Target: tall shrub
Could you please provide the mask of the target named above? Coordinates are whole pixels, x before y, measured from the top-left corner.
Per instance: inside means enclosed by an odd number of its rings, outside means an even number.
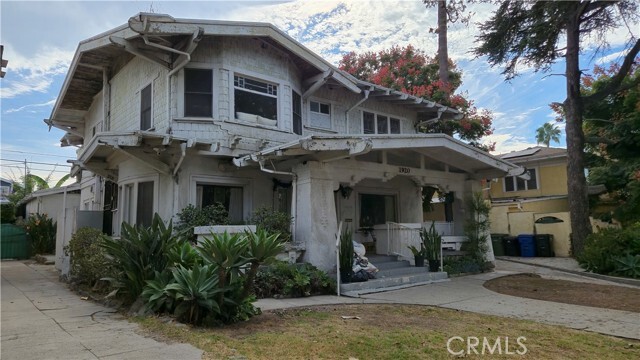
[[[32,254],[52,254],[55,252],[56,232],[56,223],[45,214],[31,214],[24,223],[24,227],[31,240],[31,246]]]
[[[631,277],[638,277],[637,273],[640,273],[640,236],[640,222],[622,229],[614,228],[605,228],[596,233],[589,235],[586,241],[583,253],[578,256],[577,259],[581,266],[590,271],[602,274],[619,275]]]
[[[486,254],[488,250],[488,237],[490,225],[489,221],[490,205],[483,197],[481,192],[474,192],[471,197],[466,200],[468,216],[464,226],[464,231],[467,241],[462,244],[462,250],[467,252],[469,257],[476,262],[481,270],[486,270]]]
[[[265,231],[272,234],[280,234],[279,236],[282,241],[287,242],[291,240],[291,227],[292,217],[288,214],[284,212],[278,211],[263,206],[258,208],[254,211],[250,220],[251,223],[256,225],[256,229]]]
[[[72,236],[68,245],[64,247],[65,254],[70,256],[70,274],[73,280],[83,284],[94,285],[99,279],[113,276],[113,264],[108,258],[104,248],[100,246],[103,234],[100,230],[88,227],[81,227]]]

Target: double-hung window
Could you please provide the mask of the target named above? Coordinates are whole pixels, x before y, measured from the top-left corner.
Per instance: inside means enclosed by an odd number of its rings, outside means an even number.
[[[302,135],[302,104],[301,95],[296,92],[297,91],[292,90],[292,103],[293,125],[293,132],[298,135]]]
[[[312,127],[324,129],[332,129],[331,118],[331,106],[330,104],[317,101],[310,101],[310,110],[309,125]]]
[[[213,101],[213,73],[211,69],[200,69],[186,68],[184,74],[185,74],[184,83],[184,116],[203,117],[212,117]]]
[[[141,100],[140,103],[140,130],[149,130],[152,126],[151,122],[152,118],[152,88],[151,83],[141,90],[140,95]]]
[[[504,177],[504,188],[505,192],[524,191],[529,190],[533,190],[538,189],[536,169],[535,168],[531,169],[527,169],[530,176],[530,180],[525,180],[519,177],[515,176]]]
[[[236,117],[240,119],[255,115],[257,123],[263,125],[276,126],[278,117],[278,85],[259,80],[249,78],[239,75],[234,75],[234,97]]]
[[[363,111],[362,123],[363,127],[363,134],[401,134],[401,127],[399,119],[383,115],[365,111]]]

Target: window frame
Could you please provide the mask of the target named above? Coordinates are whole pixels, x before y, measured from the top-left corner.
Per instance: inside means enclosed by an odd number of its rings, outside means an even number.
[[[189,203],[197,207],[197,187],[200,185],[208,185],[232,187],[240,187],[243,189],[242,196],[242,214],[243,220],[249,219],[251,214],[253,202],[251,197],[253,185],[253,179],[234,177],[230,177],[207,175],[192,175],[190,179],[189,199]]]
[[[183,68],[182,82],[182,109],[184,117],[193,118],[213,118],[215,110],[215,106],[214,95],[215,84],[214,69],[209,67],[199,67],[191,66]],[[210,92],[187,92],[187,71],[206,71],[210,72],[211,76],[211,85]],[[203,115],[195,115],[187,113],[187,94],[210,94],[210,106],[211,110],[209,116]]]
[[[535,175],[531,178],[535,181],[536,188],[529,188],[529,184],[532,180],[521,180],[524,184],[525,189],[520,189],[518,185],[519,179],[517,176],[512,176],[504,177],[502,183],[502,187],[503,193],[508,193],[524,191],[538,190],[540,189],[539,172],[539,167],[532,167],[527,169],[527,171],[533,171]],[[507,190],[507,178],[513,183],[514,190]]]
[[[296,89],[292,88],[291,101],[292,126],[292,133],[298,135],[302,135],[303,131],[303,115],[302,117],[303,109],[303,102],[302,95]],[[299,111],[300,112],[296,113],[295,108],[295,96],[297,96],[299,101],[298,100]],[[299,116],[299,119],[296,119],[296,115]]]
[[[153,196],[152,213],[154,214],[158,212],[159,206],[159,175],[151,175],[149,176],[135,177],[118,183],[118,198],[117,203],[118,208],[114,210],[118,213],[116,217],[119,221],[117,225],[117,229],[114,228],[114,234],[120,234],[120,225],[122,222],[126,222],[131,225],[137,225],[138,211],[138,203],[139,183],[153,182]]]
[[[395,222],[400,222],[401,216],[399,202],[399,192],[390,192],[371,189],[362,189],[356,192],[357,220],[358,228],[362,228],[363,215],[362,214],[362,196],[365,195],[380,196],[385,197],[389,196],[393,198],[393,204],[394,208],[395,220],[388,220]],[[379,225],[381,224],[371,224],[371,226]]]
[[[280,107],[282,96],[282,91],[285,87],[280,83],[262,76],[254,76],[245,72],[233,70],[230,70],[230,97],[232,100],[232,106],[230,106],[232,113],[232,117],[236,119],[236,121],[243,121],[238,119],[237,118],[236,113],[238,112],[236,108],[237,104],[235,92],[237,91],[241,91],[260,96],[270,97],[275,99],[276,103],[275,107],[276,111],[276,119],[267,119],[276,121],[276,125],[270,125],[262,124],[256,119],[256,125],[274,128],[280,128],[281,126],[282,112]],[[276,90],[276,95],[236,86],[236,77],[240,77],[244,79],[249,79],[257,82],[261,82],[267,85],[275,86]],[[253,115],[262,116],[257,114],[249,113]]]
[[[385,113],[378,112],[367,109],[361,109],[361,126],[362,134],[371,135],[395,135],[402,134],[402,123],[403,118],[398,116]],[[365,133],[365,113],[373,114],[373,118],[374,122],[373,126],[374,132]],[[386,118],[385,123],[386,132],[379,132],[380,128],[379,118]],[[398,121],[398,131],[400,132],[394,133],[391,132],[391,125],[392,121]]]
[[[335,126],[334,125],[334,121],[333,110],[335,107],[333,102],[324,99],[314,98],[310,98],[307,102],[307,107],[308,115],[307,119],[308,127],[313,129],[333,131]],[[318,114],[315,116],[328,117],[329,127],[322,126],[317,124],[313,124],[312,121],[313,114]],[[312,110],[312,103],[318,104],[318,111]],[[322,107],[324,105],[328,107],[328,113],[322,113]]]
[[[154,88],[153,86],[153,82],[148,83],[139,89],[140,99],[139,126],[141,131],[152,131],[154,128],[153,115],[154,111],[153,106],[153,92]],[[149,115],[149,126],[145,129],[143,126],[143,121],[142,117],[145,110],[143,107],[143,92],[149,87],[149,109],[148,107]]]

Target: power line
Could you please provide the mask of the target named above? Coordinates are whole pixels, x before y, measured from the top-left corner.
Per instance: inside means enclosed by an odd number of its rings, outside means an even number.
[[[66,164],[50,163],[36,162],[30,161],[26,161],[26,162],[30,164],[47,165],[58,166],[69,167],[71,166]],[[5,159],[0,158],[0,161],[4,161],[15,162],[24,163],[25,161],[25,160]]]
[[[42,155],[54,157],[58,157],[65,158],[69,159],[69,156],[55,155],[43,153],[28,152],[15,150],[4,149],[3,148],[0,152],[10,152],[26,154],[37,155]]]
[[[64,171],[66,170],[45,169],[35,168],[29,168],[29,170],[33,170],[50,172],[69,173],[69,171],[68,170]],[[10,168],[18,168],[22,170],[23,168],[22,166],[16,165],[5,165],[1,167]]]

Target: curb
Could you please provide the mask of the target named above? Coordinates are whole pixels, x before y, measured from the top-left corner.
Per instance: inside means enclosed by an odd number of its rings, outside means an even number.
[[[497,260],[506,261],[531,266],[547,268],[553,270],[572,274],[577,275],[613,282],[621,284],[635,286],[640,288],[640,280],[638,280],[627,278],[623,278],[599,274],[594,273],[585,271],[578,271],[566,269],[548,265],[540,264],[534,264],[529,262],[521,261],[509,258],[496,257]]]

